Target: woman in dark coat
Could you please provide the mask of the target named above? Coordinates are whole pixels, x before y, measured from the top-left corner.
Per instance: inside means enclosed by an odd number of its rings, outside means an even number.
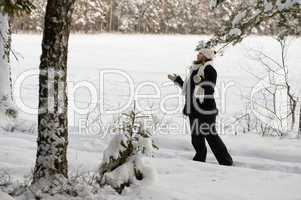
[[[184,90],[183,91],[183,95],[185,95],[185,105],[183,111],[184,115],[188,116],[190,123],[192,140],[192,144],[196,152],[193,160],[202,162],[206,161],[207,150],[205,140],[206,139],[219,164],[231,166],[233,163],[232,159],[226,147],[221,138],[217,135],[216,126],[216,117],[218,113],[214,97],[214,90],[217,77],[217,73],[211,62],[214,56],[215,52],[208,48],[199,48],[197,58],[190,70],[189,75],[184,82],[181,77],[175,74],[171,75],[167,77]]]

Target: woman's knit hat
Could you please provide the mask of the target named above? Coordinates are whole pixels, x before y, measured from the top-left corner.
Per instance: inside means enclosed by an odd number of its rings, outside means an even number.
[[[207,45],[209,44],[204,41],[200,41],[195,50],[203,54],[205,57],[209,59],[213,59],[214,58],[216,53],[214,49],[211,48]]]

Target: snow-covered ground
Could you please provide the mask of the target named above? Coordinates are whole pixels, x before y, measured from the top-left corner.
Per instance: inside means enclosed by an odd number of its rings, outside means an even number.
[[[160,149],[156,153],[152,161],[157,171],[157,178],[154,184],[134,187],[127,190],[120,196],[107,187],[95,199],[121,199],[125,200],[140,199],[194,200],[201,199],[211,200],[220,199],[251,199],[301,200],[301,141],[297,139],[261,137],[254,133],[234,135],[226,134],[221,135],[235,160],[235,166],[231,167],[218,166],[210,150],[207,163],[200,163],[192,161],[194,152],[190,143],[190,136],[183,128],[185,121],[178,109],[174,114],[165,115],[167,119],[182,123],[178,128],[169,130],[168,134],[160,132],[155,134],[155,140]],[[129,94],[128,85],[124,76],[113,74],[106,77],[104,92],[100,93],[99,73],[105,69],[120,69],[133,78],[135,89],[144,82],[152,83],[159,87],[160,95],[154,99],[149,98],[137,101],[143,109],[152,104],[156,113],[161,113],[160,104],[168,94],[178,94],[175,86],[163,84],[169,83],[166,77],[168,73],[177,73],[185,75],[185,70],[190,64],[195,55],[193,50],[199,40],[205,38],[200,36],[166,36],[102,34],[100,35],[72,35],[70,39],[70,46],[69,69],[68,73],[69,85],[80,83],[86,86],[73,92],[69,90],[70,101],[75,103],[78,109],[86,107],[92,101],[101,102],[98,96],[92,100],[86,87],[93,85],[104,99],[105,107],[110,108],[117,107],[126,102]],[[218,72],[218,88],[216,96],[221,117],[228,118],[244,110],[244,102],[240,94],[249,95],[252,88],[258,81],[248,71],[260,75],[262,68],[247,55],[251,48],[261,49],[277,58],[280,52],[275,41],[268,37],[250,37],[237,46],[228,48],[223,57],[218,57],[216,61],[216,68]],[[30,121],[34,122],[37,117],[35,113],[28,113],[30,108],[37,108],[38,78],[35,74],[39,64],[41,36],[37,35],[13,35],[13,47],[20,60],[13,63],[13,77],[15,81],[22,80],[22,75],[24,81],[15,85],[15,92],[17,100],[22,100],[28,110],[21,110],[23,117]],[[102,154],[108,143],[109,137],[103,137],[98,129],[85,134],[77,129],[80,125],[79,119],[86,119],[86,114],[78,114],[71,103],[69,112],[70,120],[70,140],[68,154],[71,173],[92,172],[97,169],[102,159]],[[28,131],[11,133],[0,130],[0,172],[7,172],[17,179],[30,174],[34,165],[36,149],[36,134]],[[301,72],[300,67],[301,59],[300,55],[301,40],[297,39],[290,44],[289,59],[290,79],[296,94],[300,94],[299,79]],[[138,94],[153,94],[155,90],[148,85],[140,90]],[[178,103],[174,101],[165,101],[167,109],[174,109]],[[227,92],[223,92],[226,86]]]
[[[3,200],[12,200],[12,197],[11,197],[5,193],[4,193],[0,191],[0,199]]]
[[[248,134],[240,136],[222,136],[228,146],[235,161],[235,166],[231,167],[218,166],[212,154],[209,150],[208,163],[202,163],[191,161],[194,153],[190,144],[190,140],[189,135],[183,136],[156,136],[155,139],[160,148],[155,154],[155,158],[151,159],[157,171],[156,181],[152,184],[148,185],[133,187],[127,190],[120,196],[107,187],[98,194],[96,199],[122,199],[126,200],[139,199],[161,199],[172,200],[176,199],[181,200],[192,199],[190,200],[205,199],[211,200],[220,199],[244,199],[249,200],[253,199],[260,200],[271,199],[278,200],[299,200],[301,196],[300,186],[301,182],[301,143],[299,140],[270,138],[264,138],[257,135]],[[0,171],[4,170],[18,177],[22,177],[29,174],[34,165],[36,140],[36,136],[22,133],[8,133],[2,132],[0,135]],[[99,165],[101,161],[103,151],[106,146],[105,140],[95,137],[85,137],[72,134],[70,137],[70,143],[68,153],[70,168],[72,172],[76,171],[80,174],[84,172],[93,172]]]

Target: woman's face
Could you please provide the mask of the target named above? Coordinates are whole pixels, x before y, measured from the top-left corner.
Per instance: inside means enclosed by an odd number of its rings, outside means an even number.
[[[205,62],[207,59],[202,53],[198,52],[197,57],[197,61],[200,62]]]

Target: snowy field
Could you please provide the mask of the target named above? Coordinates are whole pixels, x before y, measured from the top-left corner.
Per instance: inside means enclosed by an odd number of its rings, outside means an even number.
[[[70,42],[68,78],[69,82],[69,125],[78,128],[81,120],[85,120],[88,113],[95,110],[101,105],[104,110],[117,110],[123,108],[129,108],[128,103],[133,103],[134,98],[130,99],[130,95],[147,95],[147,97],[140,97],[136,99],[140,111],[151,111],[162,116],[173,124],[181,124],[178,132],[183,129],[184,123],[181,114],[183,99],[179,99],[179,89],[172,84],[167,78],[167,73],[178,73],[184,77],[195,56],[194,49],[198,41],[207,37],[195,36],[184,36],[178,35],[172,36],[102,34],[100,35],[71,35]],[[245,110],[247,99],[251,97],[252,90],[261,80],[267,77],[262,65],[254,60],[255,50],[262,51],[276,60],[280,61],[280,51],[279,44],[271,37],[249,37],[237,46],[226,49],[223,56],[218,56],[215,61],[215,66],[218,73],[218,81],[215,96],[219,110],[219,116],[222,122],[231,123],[231,118],[241,115]],[[41,51],[41,35],[13,35],[13,47],[19,60],[13,59],[13,78],[17,84],[15,86],[15,97],[27,118],[35,120],[38,97],[38,68]],[[289,78],[296,95],[301,94],[299,85],[301,73],[300,67],[301,59],[300,55],[301,39],[290,40],[288,54]],[[108,74],[110,70],[114,72]]]
[[[103,200],[120,199],[125,200],[142,199],[191,200],[203,199],[208,200],[264,200],[268,199],[279,200],[301,200],[301,140],[283,138],[261,137],[253,132],[236,136],[223,132],[222,137],[234,158],[235,166],[231,167],[218,166],[210,150],[207,163],[200,163],[191,161],[194,154],[190,141],[190,134],[172,134],[174,131],[168,131],[169,134],[157,134],[153,137],[160,149],[155,153],[155,157],[148,161],[153,163],[157,171],[157,177],[153,184],[143,186],[143,189],[138,185],[126,190],[120,197],[111,188],[105,188],[95,199]],[[90,106],[87,110],[92,113],[93,103],[102,104],[108,109],[117,108],[128,101],[129,91],[125,75],[115,74],[106,76],[102,92],[99,74],[105,69],[109,70],[120,70],[132,77],[136,91],[143,82],[152,83],[159,88],[160,95],[152,98],[137,100],[143,110],[147,110],[153,104],[153,112],[163,114],[160,104],[168,94],[178,94],[177,88],[169,84],[166,77],[168,73],[178,73],[184,76],[188,67],[195,55],[193,51],[198,41],[205,37],[195,36],[169,36],[101,34],[88,36],[80,35],[72,35],[70,39],[70,50],[68,80],[70,86],[82,83],[84,87],[74,91],[69,91],[69,98],[71,102],[69,113],[71,126],[68,156],[71,173],[83,173],[95,171],[101,162],[102,154],[108,143],[109,137],[104,137],[98,132],[90,132],[84,135],[78,128],[80,124],[79,119],[86,119],[88,114],[76,112]],[[244,100],[241,95],[249,95],[252,89],[258,81],[250,72],[259,75],[263,72],[257,62],[251,59],[249,54],[251,47],[262,50],[275,58],[279,57],[280,52],[276,42],[270,37],[250,37],[237,46],[228,48],[222,57],[218,57],[215,64],[218,72],[218,79],[217,100],[221,118],[228,119],[244,111]],[[38,82],[35,74],[39,64],[41,36],[37,35],[13,35],[13,47],[20,60],[13,63],[13,77],[14,81],[23,80],[21,85],[15,85],[15,98],[22,100],[25,105],[21,106],[22,116],[32,122],[36,121],[36,114],[31,112],[37,107]],[[17,179],[30,174],[34,165],[36,149],[36,134],[29,132],[17,132],[11,133],[0,131],[0,172],[7,172]],[[301,47],[301,40],[297,39],[290,44],[288,65],[291,72],[290,80],[296,93],[300,94],[301,59],[300,55]],[[185,122],[179,110],[174,113],[167,114],[166,118],[177,122],[181,121]],[[149,85],[139,90],[139,94],[153,94],[156,90]],[[174,101],[166,101],[166,107],[172,111],[177,106],[181,108],[181,104]],[[93,100],[93,89],[89,92],[90,85],[95,87],[97,94]],[[226,93],[221,91],[225,86],[229,86]]]

